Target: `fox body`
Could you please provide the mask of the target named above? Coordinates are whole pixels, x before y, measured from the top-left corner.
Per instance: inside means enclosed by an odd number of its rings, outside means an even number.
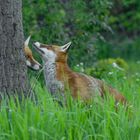
[[[113,96],[117,102],[120,101],[124,103],[126,102],[125,98],[115,89],[110,86],[106,85],[103,81],[81,73],[77,73],[71,70],[68,65],[67,63],[68,53],[69,47],[70,49],[71,42],[68,43],[63,46],[50,45],[46,45],[38,42],[35,42],[34,45],[37,51],[41,56],[43,60],[44,66],[44,73],[46,85],[49,91],[53,94],[57,96],[58,94],[65,97],[66,96],[64,91],[68,89],[70,89],[70,92],[73,98],[80,98],[85,101],[86,101],[90,100],[96,96],[100,96],[103,97],[106,93],[107,92]]]

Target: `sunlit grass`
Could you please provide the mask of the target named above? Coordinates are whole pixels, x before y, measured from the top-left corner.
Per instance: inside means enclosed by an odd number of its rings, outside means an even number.
[[[38,100],[35,102],[29,99],[26,99],[21,102],[11,99],[7,103],[4,99],[1,104],[0,117],[0,140],[95,140],[136,140],[140,139],[140,92],[139,83],[134,76],[131,80],[124,79],[122,80],[112,79],[112,84],[116,87],[122,92],[129,102],[133,107],[127,109],[123,105],[119,105],[117,112],[114,106],[114,102],[112,98],[109,100],[104,100],[100,98],[95,102],[85,105],[79,101],[74,101],[70,98],[68,101],[68,105],[63,107],[53,100],[50,94],[37,82],[34,89]]]

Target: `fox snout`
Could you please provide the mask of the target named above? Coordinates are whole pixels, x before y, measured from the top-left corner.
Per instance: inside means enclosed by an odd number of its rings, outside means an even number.
[[[40,49],[41,44],[39,42],[35,42],[34,44],[33,42],[33,45],[36,51],[41,55],[45,54],[43,53],[45,52],[41,50],[43,49]]]
[[[39,42],[35,42],[33,43],[36,47],[40,47],[40,43]]]

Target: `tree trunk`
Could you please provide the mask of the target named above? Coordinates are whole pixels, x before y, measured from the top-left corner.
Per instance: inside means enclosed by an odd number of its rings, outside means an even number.
[[[17,92],[18,96],[22,94],[27,95],[28,86],[27,81],[27,75],[26,77],[27,72],[27,68],[25,63],[25,59],[23,51],[23,42],[24,38],[23,35],[22,16],[22,0],[0,0],[0,92],[2,96],[6,94],[7,95],[15,95]]]

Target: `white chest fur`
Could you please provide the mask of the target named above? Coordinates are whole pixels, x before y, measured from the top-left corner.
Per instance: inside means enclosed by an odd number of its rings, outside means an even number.
[[[55,62],[48,61],[43,65],[45,65],[44,72],[44,74],[46,86],[51,94],[57,97],[57,95],[59,95],[63,96],[64,94],[64,86],[61,81],[58,81],[56,77],[56,66]]]

